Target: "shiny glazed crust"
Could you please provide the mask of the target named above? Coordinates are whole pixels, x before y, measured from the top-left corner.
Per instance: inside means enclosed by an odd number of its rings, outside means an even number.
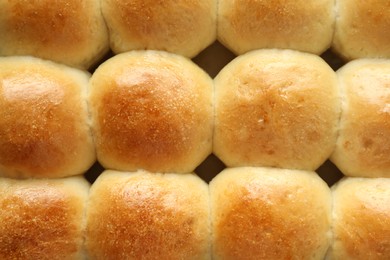
[[[332,188],[333,200],[333,228],[334,238],[328,259],[354,259],[358,260],[369,259],[390,259],[390,179],[384,178],[345,178]]]
[[[342,112],[339,136],[334,153],[332,154],[331,159],[342,172],[347,176],[368,177],[390,177],[390,66],[390,62],[385,60],[379,60],[361,59],[349,63],[342,68],[337,72],[339,83],[343,93]]]
[[[390,58],[390,2],[382,0],[367,0],[363,1],[347,0],[337,0],[336,11],[338,14],[336,20],[335,32],[332,46],[333,50],[347,60],[362,58]]]
[[[143,169],[155,172],[191,172],[211,153],[212,145],[213,110],[212,100],[213,82],[207,74],[189,60],[180,56],[164,52],[150,51],[135,51],[118,55],[101,65],[94,74],[90,83],[90,104],[93,120],[93,125],[98,159],[105,168],[129,171]]]
[[[213,259],[227,260],[232,259],[319,259],[323,259],[331,240],[330,230],[331,218],[331,200],[330,191],[326,184],[313,172],[267,168],[256,168],[244,167],[226,169],[214,178],[210,184],[210,195],[213,243]]]
[[[276,1],[262,0],[220,0],[218,11],[218,39],[227,47],[237,54],[242,54],[251,50],[263,48],[279,48],[299,50],[316,54],[320,54],[329,48],[332,39],[335,15],[334,10],[334,0],[280,0]]]
[[[339,116],[340,112],[340,96],[336,81],[335,73],[323,60],[315,55],[286,50],[260,50],[250,52],[235,59],[222,70],[215,79],[215,112],[214,153],[229,167],[246,166],[269,166],[294,169],[315,170],[329,157],[333,150],[336,142]]]
[[[163,50],[179,54],[188,57],[193,57],[216,40],[216,16],[217,0],[166,0],[162,1],[148,0],[102,0],[102,11],[110,31],[110,35],[111,47],[115,53],[119,53],[131,50],[135,50],[152,49]]]
[[[0,1],[0,55],[4,56],[19,55],[31,55],[76,67],[87,69],[101,58],[109,50],[108,32],[101,13],[100,6],[100,1],[92,0],[59,0],[53,1],[49,0],[29,1],[15,0],[17,1]]]
[[[105,171],[92,186],[87,214],[87,224],[86,245],[90,259],[200,259],[210,259],[210,234],[208,186],[198,176],[191,174],[182,175],[150,173],[141,171],[133,173],[127,173],[111,171]]]
[[[96,159],[93,141],[89,125],[86,96],[89,74],[72,68],[35,58],[25,57],[7,57],[0,59],[0,176],[16,178],[39,177],[55,178],[81,174],[89,169]]]
[[[84,259],[83,244],[84,243],[83,234],[85,226],[84,217],[86,204],[88,196],[89,185],[82,177],[72,177],[67,179],[45,180],[13,180],[0,177],[0,258],[5,260],[10,259],[45,259],[49,260],[56,259],[60,260],[65,259]]]

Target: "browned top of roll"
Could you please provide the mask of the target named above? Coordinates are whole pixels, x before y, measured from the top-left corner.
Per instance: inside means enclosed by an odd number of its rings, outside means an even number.
[[[33,58],[10,57],[0,59],[0,175],[14,178],[25,177],[60,177],[80,174],[87,170],[95,160],[94,146],[88,123],[88,117],[87,106],[85,98],[89,76],[83,72],[60,65]]]
[[[331,259],[390,259],[390,179],[386,178],[345,178],[332,188],[333,194],[333,228],[334,238],[330,253]]]
[[[202,162],[211,152],[212,125],[213,121],[212,96],[212,81],[209,76],[193,63],[182,57],[164,52],[146,51],[136,51],[128,53],[117,55],[99,67],[92,77],[90,87],[90,100],[97,151],[99,160],[106,168],[133,171],[139,169],[144,169],[157,172],[190,172]]]
[[[313,172],[267,168],[256,168],[245,167],[225,169],[211,181],[210,186],[213,245],[213,259],[305,259],[323,259],[330,242],[331,200],[330,191],[326,184]]]
[[[108,49],[108,32],[101,13],[100,6],[100,1],[88,0],[63,0],[53,1],[49,0],[31,1],[18,1],[2,1],[0,4],[0,55],[32,55],[77,67],[87,68],[99,59]]]
[[[195,1],[181,0],[166,0],[162,1],[148,0],[102,0],[102,11],[110,31],[111,48],[117,53],[133,50],[154,49],[167,51],[183,55],[189,57],[193,57],[210,44],[216,39],[216,16],[217,0],[199,0]]]
[[[333,34],[333,26],[335,17],[333,0],[280,0],[276,1],[262,0],[237,0],[233,1],[229,0],[220,0],[218,10],[218,39],[231,50],[238,54],[242,54],[251,50],[263,48],[282,48],[298,50],[318,54],[322,53],[330,46]]]
[[[283,168],[314,170],[322,164],[330,155],[334,148],[337,136],[338,122],[340,111],[340,99],[334,71],[318,56],[294,51],[280,50],[260,50],[250,52],[235,59],[222,70],[215,79],[215,110],[214,153],[229,166],[271,166]]]
[[[368,0],[364,1],[346,0],[341,1],[336,1],[337,15],[334,39],[332,45],[333,49],[346,59],[369,58],[390,58],[390,2],[381,0]]]
[[[153,174],[141,171],[134,173],[125,173],[110,171],[105,171],[92,186],[87,216],[87,231],[86,244],[91,258],[121,259],[210,259],[209,203],[208,198],[208,186],[198,177],[191,174],[182,175],[170,174]]]
[[[0,178],[0,259],[82,259],[83,255],[82,247],[83,241],[84,222],[83,217],[88,193],[89,185],[86,181],[78,177],[66,179],[46,180],[15,180]]]
[[[339,80],[343,95],[343,103],[342,114],[340,124],[340,132],[336,147],[331,159],[344,174],[349,176],[370,177],[390,177],[390,66],[390,62],[386,60],[379,60],[361,59],[349,63],[338,71]]]

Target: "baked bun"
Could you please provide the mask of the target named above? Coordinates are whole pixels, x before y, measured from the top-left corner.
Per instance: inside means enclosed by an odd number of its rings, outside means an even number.
[[[347,60],[362,58],[390,58],[390,2],[381,0],[368,0],[364,1],[348,0],[336,0],[337,13],[338,13],[335,25],[335,32],[332,47],[334,51]]]
[[[210,182],[210,195],[213,242],[213,259],[302,259],[323,259],[330,243],[331,235],[330,231],[331,217],[331,197],[329,188],[315,172],[269,168],[258,168],[245,167],[225,169]]]
[[[216,26],[217,0],[200,0],[196,1],[178,0],[166,0],[162,1],[148,0],[102,0],[102,11],[109,28],[111,49],[116,53],[126,52],[132,50],[139,50],[150,49],[161,50],[179,54],[188,57],[193,57],[216,40]]]
[[[308,52],[316,54],[320,54],[330,47],[333,35],[335,14],[334,11],[334,0],[286,0],[272,1],[220,0],[218,10],[218,40],[238,55],[251,50],[263,48],[275,48],[290,49]]]
[[[65,179],[45,180],[29,179],[31,180],[14,180],[0,177],[0,259],[11,259],[84,259],[84,253],[83,249],[85,224],[84,217],[88,195],[89,185],[87,181],[80,177],[73,177]]]
[[[347,176],[372,177],[390,177],[390,77],[390,61],[384,60],[377,60],[363,59],[350,62],[337,72],[341,89],[343,94],[343,103],[342,114],[340,122],[340,132],[335,151],[331,157],[332,162]]]
[[[390,178],[345,178],[332,188],[333,200],[333,229],[334,237],[329,259],[390,259]]]
[[[339,92],[334,71],[318,56],[287,50],[258,50],[239,56],[225,67],[215,78],[215,110],[214,153],[229,167],[246,166],[269,166],[294,169],[315,170],[327,159],[332,152],[336,143],[340,105]]]
[[[42,177],[52,178],[69,176],[84,173],[94,162],[96,158],[92,136],[90,131],[86,99],[86,94],[89,77],[87,73],[61,65],[31,57],[2,57],[0,61],[0,176],[15,178]]]
[[[0,56],[23,55],[31,55],[69,65],[75,67],[86,69],[99,60],[109,50],[108,32],[101,12],[100,1],[92,0],[59,0],[53,1],[49,0],[31,1],[14,0],[12,1],[0,1]]]
[[[162,174],[140,171],[132,173],[127,173],[111,171],[106,171],[96,180],[91,189],[87,217],[86,247],[90,259],[210,259],[210,234],[208,186],[198,176],[191,174]]]
[[[211,153],[212,147],[213,108],[212,100],[213,90],[213,81],[206,73],[189,60],[180,56],[159,51],[135,51],[115,56],[100,66],[93,75],[90,84],[90,106],[92,114],[98,160],[106,168],[127,171],[135,171],[139,169],[143,169],[154,172],[191,172]]]

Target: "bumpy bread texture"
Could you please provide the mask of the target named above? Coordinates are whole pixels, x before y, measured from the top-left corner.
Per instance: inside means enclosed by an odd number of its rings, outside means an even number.
[[[149,173],[142,171],[131,173],[127,173],[111,171],[105,171],[92,186],[87,213],[87,222],[86,245],[90,259],[200,259],[210,259],[210,231],[208,186],[200,178],[193,174],[186,175]]]
[[[16,0],[12,1],[0,1],[0,56],[23,55],[31,55],[76,67],[86,69],[99,60],[109,49],[108,31],[101,13],[100,1],[92,0],[59,0],[55,1],[47,0],[33,1]]]
[[[334,8],[334,0],[280,0],[276,1],[264,0],[220,0],[218,10],[218,39],[227,47],[237,54],[242,54],[251,50],[263,48],[278,48],[299,50],[316,54],[320,54],[330,47],[334,29],[334,21],[335,17]]]
[[[111,49],[116,53],[118,53],[134,50],[152,49],[168,51],[189,57],[193,57],[210,44],[216,40],[216,26],[217,0],[200,0],[196,1],[180,0],[166,0],[162,1],[148,0],[102,0],[102,11],[109,28]]]
[[[212,147],[213,108],[212,100],[213,90],[213,81],[206,73],[189,60],[180,56],[159,51],[135,51],[118,55],[102,64],[93,75],[90,84],[90,101],[98,160],[106,168],[119,170],[132,171],[143,169],[155,172],[191,172],[211,153]]]
[[[83,242],[83,238],[85,227],[84,215],[88,197],[89,183],[80,177],[71,177],[66,179],[44,180],[31,179],[29,180],[14,180],[0,177],[0,258],[4,260],[10,259],[45,259],[49,260],[56,259],[60,260],[65,259],[84,259]]]
[[[390,259],[390,178],[345,178],[332,188],[333,200],[333,229],[334,237],[333,242],[328,259],[351,259],[355,260],[376,259]]]
[[[335,164],[344,174],[349,176],[370,177],[390,177],[390,62],[386,60],[379,60],[361,59],[349,63],[338,71],[339,84],[343,94],[342,113],[340,124],[340,132],[335,151],[330,158]]]
[[[213,243],[213,259],[257,259],[323,259],[325,255],[331,240],[330,228],[331,222],[331,197],[329,188],[316,173],[312,172],[271,168],[256,168],[245,167],[225,169],[210,182],[210,196]]]
[[[257,50],[240,56],[227,65],[215,78],[215,112],[214,153],[228,166],[269,166],[294,169],[315,170],[330,156],[336,143],[338,123],[340,111],[340,96],[334,71],[318,56],[287,50]]]
[[[368,0],[364,1],[346,0],[336,0],[337,16],[335,26],[335,32],[332,46],[333,50],[347,60],[362,58],[390,58],[390,2],[382,0]]]
[[[86,97],[89,75],[82,71],[35,58],[27,57],[7,57],[0,59],[0,176],[16,178],[39,177],[54,178],[82,174],[93,164],[96,158],[92,136],[89,124]]]

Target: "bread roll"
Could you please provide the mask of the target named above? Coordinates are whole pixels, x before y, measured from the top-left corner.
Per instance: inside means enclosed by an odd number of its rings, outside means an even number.
[[[390,61],[382,60],[377,60],[364,59],[351,62],[338,71],[339,82],[343,93],[343,102],[342,115],[340,123],[340,133],[335,150],[331,158],[333,162],[344,174],[349,176],[372,177],[390,177]]]
[[[158,51],[135,51],[118,55],[102,64],[93,75],[90,84],[90,102],[98,159],[105,168],[127,171],[134,171],[141,169],[156,172],[191,172],[211,153],[212,147],[213,108],[212,100],[213,90],[213,82],[207,74],[189,60],[180,56]]]
[[[320,54],[330,47],[334,29],[334,21],[335,17],[334,8],[334,0],[281,0],[277,1],[265,0],[258,1],[238,0],[220,0],[218,11],[218,40],[238,55],[251,50],[263,48],[277,48],[298,50],[316,54]]]
[[[328,259],[352,259],[357,260],[362,259],[390,259],[390,179],[386,178],[345,178],[332,188],[333,200],[333,228],[334,238]]]
[[[331,211],[331,200],[330,191],[325,182],[313,172],[272,168],[258,168],[245,167],[225,169],[210,182],[210,196],[213,242],[213,259],[257,259],[323,259],[330,243],[331,237],[330,229]]]
[[[110,39],[111,49],[116,53],[125,52],[131,50],[156,49],[175,53],[189,57],[193,57],[216,40],[216,16],[217,0],[200,0],[196,1],[178,0],[167,0],[163,1],[147,0],[102,0],[102,11],[110,31]]]
[[[180,175],[174,174],[153,174],[142,171],[127,173],[111,171],[106,171],[96,180],[91,189],[87,217],[86,247],[88,252],[89,259],[210,259],[210,231],[208,186],[198,176],[191,174]]]
[[[83,238],[85,226],[84,214],[88,197],[89,183],[80,177],[73,177],[65,179],[45,180],[38,180],[34,179],[26,180],[13,180],[0,177],[0,258],[4,260],[11,259],[84,259],[83,242]]]
[[[83,173],[93,164],[96,159],[92,137],[89,126],[86,99],[86,94],[89,77],[87,73],[61,65],[31,57],[2,57],[0,61],[0,176],[16,178],[41,177],[53,178],[69,176]]]
[[[335,26],[335,33],[332,45],[333,50],[344,58],[348,60],[360,58],[390,58],[390,2],[382,0],[368,0],[364,1],[346,0],[338,0],[336,3],[338,13]]]
[[[12,1],[0,1],[0,56],[23,55],[31,55],[76,67],[86,69],[99,60],[109,50],[108,32],[101,13],[100,1],[92,0],[59,0],[53,1],[49,0],[31,1],[14,0]]]
[[[333,151],[337,136],[338,121],[340,112],[340,100],[335,73],[322,59],[315,55],[286,50],[259,50],[248,53],[237,58],[227,65],[215,78],[215,110],[214,153],[229,167],[246,166],[270,166],[282,168],[313,170],[317,169],[329,156]]]

